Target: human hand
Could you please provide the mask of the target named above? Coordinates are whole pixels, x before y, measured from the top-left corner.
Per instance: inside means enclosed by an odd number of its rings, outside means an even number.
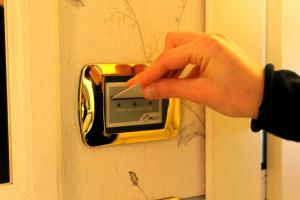
[[[184,33],[175,32],[167,34],[166,39],[164,52],[144,71],[127,82],[128,86],[139,84],[143,86],[143,93],[146,98],[153,99],[174,97],[177,98],[187,99],[203,105],[208,106],[217,111],[226,115],[236,117],[246,117],[257,118],[258,114],[258,109],[262,102],[264,85],[264,71],[262,67],[254,63],[248,55],[244,51],[231,41],[223,36],[200,33]],[[180,72],[184,69],[187,64],[193,64],[195,68],[184,78],[178,78]]]

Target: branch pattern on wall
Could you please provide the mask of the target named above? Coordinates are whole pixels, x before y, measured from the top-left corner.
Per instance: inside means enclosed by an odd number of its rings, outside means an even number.
[[[119,23],[119,27],[122,23],[127,25],[137,32],[138,37],[141,44],[141,50],[143,53],[146,62],[151,63],[160,52],[162,48],[159,46],[159,42],[165,34],[161,32],[152,33],[149,38],[145,38],[141,24],[131,3],[129,0],[120,0],[121,4],[113,8],[107,21],[110,23]],[[204,117],[200,115],[199,111],[194,110],[198,107],[187,101],[182,101],[182,106],[189,110],[195,118],[187,123],[183,123],[181,130],[178,137],[178,146],[184,145],[188,145],[190,141],[199,136],[204,139],[205,137],[204,131],[205,129]],[[176,2],[178,9],[178,14],[174,18],[176,25],[176,30],[179,31],[183,20],[185,11],[189,2],[186,0],[177,0]],[[70,3],[76,8],[85,6],[84,0],[66,0]],[[197,126],[201,128],[193,128]]]
[[[184,13],[185,12],[188,1],[189,0],[181,0],[178,2],[178,6],[180,10],[180,14],[175,18],[175,20],[177,24],[177,31],[181,30],[180,29],[180,25],[181,25]]]
[[[128,0],[121,0],[125,7],[124,8],[120,10],[120,8],[113,8],[113,11],[110,13],[111,17],[111,21],[114,21],[115,18],[119,23],[119,24],[124,23],[128,21],[132,28],[136,28],[142,47],[142,49],[146,62],[150,62],[153,61],[153,57],[155,53],[159,52],[158,41],[162,34],[153,34],[151,43],[152,45],[147,48],[145,42],[145,38],[143,34],[142,28],[134,10],[131,4]]]
[[[83,0],[67,0],[70,4],[77,8],[80,7],[86,6],[85,5]]]
[[[127,172],[129,173],[130,179],[133,185],[137,187],[141,192],[143,195],[145,199],[145,200],[149,200],[149,199],[143,188],[139,185],[139,181],[138,177],[136,173],[132,171]]]
[[[85,186],[83,191],[88,191],[90,196],[102,194],[112,198],[133,196],[144,200],[161,198],[160,192],[175,191],[187,196],[196,191],[200,194],[204,193],[204,183],[202,166],[204,165],[204,152],[205,127],[204,108],[192,102],[182,100],[182,120],[180,133],[176,139],[163,142],[141,144],[129,146],[116,147],[111,149],[98,149],[94,151],[87,151],[83,148],[75,151],[72,147],[77,147],[78,141],[72,133],[66,136],[71,139],[63,149],[72,159],[64,160],[64,167],[66,174],[65,179],[75,187],[83,181],[100,186],[96,189]],[[97,0],[65,0],[61,7],[60,27],[63,49],[66,50],[62,57],[64,71],[71,71],[70,81],[76,81],[72,78],[79,70],[79,66],[88,62],[100,61],[107,62],[127,62],[134,61],[151,63],[161,52],[165,33],[171,30],[175,31],[198,30],[204,25],[195,23],[202,21],[197,18],[202,10],[198,10],[199,3],[195,1],[183,0],[148,1],[130,0],[101,1]],[[157,188],[172,178],[180,180],[193,180],[198,176],[200,181],[192,186],[187,187],[181,183],[176,183],[172,186]],[[76,128],[73,123],[63,123],[63,129],[75,132]],[[123,188],[116,194],[110,194],[108,187],[112,185]],[[86,168],[86,173],[96,172],[90,179],[86,179],[81,173],[82,167]],[[65,187],[69,196],[76,197],[80,192],[74,194],[71,187]],[[62,94],[62,96],[72,100],[74,93]],[[65,122],[70,119],[74,114],[64,115]],[[70,172],[68,166],[72,166],[75,162],[77,167]],[[170,168],[174,165],[169,165],[169,161],[176,163],[177,169]],[[73,106],[67,106],[67,111],[73,110]],[[110,169],[108,174],[101,169]],[[88,52],[82,53],[85,48],[89,48]],[[115,166],[115,170],[111,170],[111,166]],[[161,174],[162,169],[167,171]],[[74,177],[74,172],[79,175]],[[70,82],[64,81],[65,85]],[[90,156],[80,156],[85,154]],[[190,192],[187,188],[192,188]]]
[[[121,0],[124,6],[121,10],[119,6],[118,8],[113,8],[110,14],[110,22],[116,21],[120,24],[128,23],[132,28],[137,30],[143,53],[146,61],[150,62],[154,60],[154,56],[160,52],[159,41],[162,37],[163,33],[152,34],[150,38],[151,38],[150,46],[147,47],[145,43],[145,39],[142,28],[133,8],[131,4],[128,0]],[[196,137],[200,136],[204,138],[204,129],[196,129],[190,128],[195,126],[197,122],[193,121],[184,125],[181,130],[178,139],[178,146],[183,144],[187,145],[190,141]],[[188,2],[188,0],[180,0],[177,2],[179,10],[179,14],[175,17],[176,27],[177,31],[180,31],[180,25],[181,25]],[[204,118],[200,116],[194,109],[194,106],[190,102],[186,101],[182,101],[182,105],[187,109],[191,111],[191,112],[200,123],[200,128],[204,128]]]
[[[177,143],[178,146],[184,145],[188,145],[190,141],[197,137],[201,137],[201,138],[204,142],[205,136],[205,116],[200,114],[201,112],[204,113],[204,109],[203,109],[199,112],[198,110],[198,113],[195,109],[199,107],[199,106],[194,103],[190,102],[191,101],[181,100],[182,104],[189,112],[193,114],[195,118],[191,120],[189,120],[183,121],[181,127],[180,132],[178,136]]]
[[[142,49],[146,62],[150,62],[154,60],[154,56],[158,54],[160,51],[159,42],[158,42],[162,37],[165,34],[161,33],[153,33],[150,38],[149,44],[152,44],[147,47],[146,48],[145,38],[143,34],[142,28],[141,25],[131,4],[128,0],[121,0],[122,2],[125,6],[123,9],[117,8],[113,8],[113,10],[110,14],[111,16],[110,20],[112,21],[117,20],[119,24],[124,23],[128,21],[132,28],[136,28],[138,32],[139,37],[142,47]],[[180,10],[179,15],[175,17],[175,21],[177,25],[177,29],[175,30],[179,31],[180,27],[183,17],[188,1],[189,0],[179,0],[178,5],[178,6]]]

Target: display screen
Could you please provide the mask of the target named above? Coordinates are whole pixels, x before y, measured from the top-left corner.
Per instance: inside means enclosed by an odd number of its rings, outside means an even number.
[[[150,124],[155,124],[162,123],[162,100],[148,100],[141,98],[137,98],[121,99],[111,100],[110,97],[126,89],[125,82],[114,82],[112,83],[107,83],[106,86],[106,126],[107,128],[124,126],[128,126]]]
[[[131,76],[105,76],[104,99],[104,114],[105,132],[109,134],[119,134],[125,132],[132,132],[137,131],[148,130],[163,129],[165,125],[166,120],[166,116],[168,109],[169,103],[169,99],[149,100],[143,98],[112,99],[113,96],[126,89],[126,81],[133,77]]]

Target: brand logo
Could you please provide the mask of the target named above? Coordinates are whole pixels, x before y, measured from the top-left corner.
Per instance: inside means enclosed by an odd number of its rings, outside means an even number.
[[[145,114],[142,118],[142,119],[144,122],[155,121],[159,120],[160,116],[159,118],[158,113],[150,114],[152,113],[149,113]]]

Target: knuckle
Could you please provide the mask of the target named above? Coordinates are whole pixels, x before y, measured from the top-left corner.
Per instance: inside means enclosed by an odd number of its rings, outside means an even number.
[[[165,41],[168,42],[173,40],[173,39],[177,34],[177,32],[168,32],[165,37]]]
[[[202,56],[215,55],[216,55],[224,51],[224,47],[221,39],[212,34],[208,34],[202,39],[195,41],[194,46],[195,51],[193,54],[194,56],[195,54],[194,59],[199,61],[200,62],[199,60],[203,60],[199,58]],[[199,51],[201,54],[201,56],[200,57],[199,55]],[[197,61],[192,61],[195,62]]]
[[[211,35],[207,37],[206,42],[206,47],[215,51],[220,49],[222,45],[221,44],[220,39],[214,35]]]
[[[160,63],[165,64],[164,61],[165,63],[165,58],[169,57],[171,54],[171,52],[169,51],[164,51],[166,52],[162,52],[158,57],[157,60],[161,61],[160,62]]]
[[[218,44],[218,43],[217,39],[211,36],[212,35],[208,35],[202,39],[196,40],[194,43],[195,46],[199,46],[204,45],[206,48],[214,46]]]
[[[217,45],[219,43],[218,38],[214,37],[215,36],[211,36],[209,37],[208,37],[207,41],[208,43],[206,44],[213,46]]]

